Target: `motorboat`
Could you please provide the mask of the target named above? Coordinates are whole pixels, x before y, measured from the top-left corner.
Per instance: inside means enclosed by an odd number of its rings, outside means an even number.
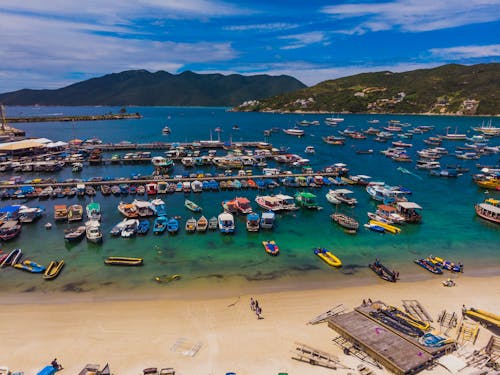
[[[151,202],[147,201],[140,200],[134,199],[135,200],[131,203],[136,206],[137,213],[139,217],[145,217],[154,215],[154,211],[152,207]]]
[[[7,241],[12,239],[16,237],[20,234],[21,230],[21,224],[19,224],[17,220],[10,220],[1,224],[0,229],[0,239],[4,241]]]
[[[262,213],[260,223],[260,227],[263,229],[272,229],[274,225],[275,219],[276,214],[272,211],[267,211]]]
[[[208,221],[205,216],[202,216],[197,220],[196,225],[196,231],[199,232],[206,232],[208,227]]]
[[[346,189],[338,189],[334,190],[330,190],[328,194],[327,193],[327,198],[328,200],[328,196],[335,198],[335,200],[339,201],[340,203],[344,203],[350,206],[354,206],[358,203],[356,199],[351,195],[355,194],[350,190]]]
[[[193,212],[201,212],[202,210],[202,208],[195,203],[187,199],[186,199],[184,204],[186,208]]]
[[[156,235],[162,234],[166,229],[168,220],[166,216],[159,216],[155,219],[153,227],[153,234]]]
[[[87,240],[94,243],[98,243],[102,242],[102,234],[99,221],[95,220],[91,220],[87,222],[86,223],[86,234]]]
[[[68,214],[68,210],[66,205],[55,205],[54,208],[54,220],[57,221],[67,220]]]
[[[234,218],[232,214],[227,212],[224,212],[218,215],[218,223],[219,229],[221,233],[234,233],[235,229]]]
[[[297,192],[294,197],[296,202],[298,206],[310,209],[320,209],[316,200],[316,195],[313,194],[308,192]]]
[[[149,221],[144,219],[140,221],[138,226],[137,227],[137,234],[140,235],[146,235],[150,228],[150,224]]]
[[[190,233],[194,233],[196,231],[197,225],[197,220],[192,217],[186,221],[185,228],[186,232]]]
[[[255,232],[259,231],[260,227],[260,218],[258,214],[252,212],[247,215],[246,225],[247,231],[251,232]]]
[[[151,201],[151,207],[153,211],[156,216],[166,216],[166,207],[165,203],[162,199],[156,198]]]
[[[137,229],[139,225],[139,220],[137,219],[129,219],[124,223],[124,227],[121,232],[121,237],[125,238],[129,238],[133,236],[137,233]]]
[[[79,227],[71,229],[66,230],[65,232],[64,239],[70,242],[76,242],[82,240],[86,233],[86,227],[84,226],[79,226]]]
[[[355,232],[358,230],[359,226],[359,222],[353,218],[347,215],[340,213],[334,213],[330,215],[331,219],[338,224],[349,231]]]
[[[391,282],[395,282],[399,279],[399,274],[395,271],[390,269],[384,265],[377,259],[373,263],[369,264],[369,268],[374,272],[382,279]]]
[[[214,216],[210,218],[208,224],[208,229],[211,230],[216,230],[218,227],[218,221],[216,217]]]
[[[296,128],[291,128],[287,129],[283,129],[283,132],[286,134],[301,137],[299,136],[303,136],[305,134],[304,130]]]
[[[139,216],[139,214],[137,208],[135,204],[131,203],[120,202],[118,206],[118,211],[124,216],[128,218],[135,218]]]

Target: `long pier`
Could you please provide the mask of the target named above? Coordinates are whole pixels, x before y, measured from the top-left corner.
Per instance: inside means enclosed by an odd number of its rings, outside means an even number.
[[[279,174],[271,175],[251,175],[239,176],[235,175],[227,176],[208,176],[186,177],[176,178],[178,177],[158,176],[152,176],[140,179],[121,179],[94,181],[55,182],[44,182],[44,181],[32,183],[10,184],[6,184],[0,185],[1,188],[5,188],[14,189],[28,186],[39,187],[46,187],[50,186],[55,187],[73,187],[79,184],[83,184],[93,186],[109,185],[132,184],[138,185],[142,184],[164,182],[169,183],[188,182],[192,182],[197,180],[201,182],[213,180],[218,181],[230,181],[246,179],[279,179],[289,177],[302,177],[313,176],[336,177],[340,174],[334,172],[316,172],[312,173]]]

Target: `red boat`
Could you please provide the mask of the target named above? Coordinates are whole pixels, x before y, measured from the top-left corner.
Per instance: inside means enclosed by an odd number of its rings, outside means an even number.
[[[0,239],[4,241],[10,240],[18,236],[21,230],[21,225],[16,221],[6,221],[0,228]]]

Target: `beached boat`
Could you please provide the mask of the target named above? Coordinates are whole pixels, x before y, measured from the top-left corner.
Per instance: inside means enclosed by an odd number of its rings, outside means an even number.
[[[266,252],[270,255],[274,256],[278,255],[280,250],[279,249],[278,245],[276,245],[275,241],[271,241],[262,241],[262,243],[264,247]]]
[[[211,230],[216,230],[218,227],[218,221],[216,217],[214,216],[210,218],[208,224],[208,229]]]
[[[102,242],[102,233],[100,228],[100,224],[98,221],[94,220],[89,220],[91,221],[86,222],[86,234],[87,240],[91,242],[98,243]]]
[[[85,236],[86,232],[86,227],[84,226],[78,226],[80,227],[65,230],[64,239],[70,242],[77,242],[81,240]]]
[[[186,232],[190,233],[194,233],[196,231],[197,223],[196,218],[195,220],[192,216],[191,218],[187,220],[185,224],[185,228]]]
[[[430,256],[426,258],[429,261],[437,266],[450,271],[453,272],[463,272],[463,264],[459,262],[457,263],[444,259],[440,257],[430,255]]]
[[[134,204],[130,203],[121,202],[118,206],[118,210],[121,214],[127,218],[135,218],[139,216],[137,208]]]
[[[338,224],[349,231],[353,231],[354,232],[358,230],[359,226],[359,222],[353,218],[347,215],[340,213],[334,213],[330,215],[331,219]]]
[[[111,256],[113,257],[107,257],[103,262],[107,265],[111,265],[130,266],[139,266],[143,265],[143,258],[125,257],[115,256]]]
[[[199,232],[206,232],[208,227],[208,221],[205,216],[202,216],[197,220],[196,225],[196,231]]]
[[[13,267],[19,269],[32,273],[41,273],[45,271],[46,267],[35,262],[30,260],[24,260],[23,262],[14,264]]]
[[[166,230],[168,221],[169,221],[166,216],[159,216],[155,219],[153,227],[153,234],[156,235],[162,234],[165,230]],[[178,228],[178,221],[177,223],[177,230]]]
[[[101,211],[100,204],[97,202],[92,202],[86,205],[86,213],[89,220],[95,220],[100,221],[101,219]]]
[[[66,205],[55,205],[54,208],[54,220],[58,221],[67,220],[68,214],[68,210]]]
[[[146,235],[150,228],[150,224],[148,220],[142,220],[139,223],[138,227],[137,225],[137,234],[140,235]]]
[[[61,261],[51,261],[49,265],[46,269],[42,277],[46,280],[51,280],[56,278],[60,273],[65,264],[64,260],[59,260]]]
[[[18,263],[22,257],[22,250],[19,248],[17,248],[13,250],[5,257],[0,265],[0,267],[13,266],[13,265]]]
[[[221,233],[233,233],[235,230],[234,218],[233,215],[227,212],[224,212],[218,215],[218,223],[219,229]]]
[[[246,225],[247,231],[251,232],[255,232],[259,231],[260,227],[260,218],[258,214],[252,212],[247,215]]]
[[[342,263],[339,258],[338,258],[332,253],[328,250],[324,248],[314,248],[313,250],[315,255],[316,255],[329,265],[334,267],[338,267],[342,266]]]
[[[274,225],[275,219],[276,214],[272,211],[268,211],[261,214],[260,227],[263,229],[272,229]]]
[[[316,195],[313,194],[308,192],[297,192],[294,197],[297,204],[301,207],[307,208],[310,209],[318,209],[320,208],[316,200]]]
[[[67,216],[68,222],[79,221],[83,219],[83,207],[80,205],[70,205],[68,209],[68,214]]]
[[[442,274],[443,272],[441,268],[435,264],[430,261],[426,259],[415,259],[414,262],[415,263],[428,271],[434,274]]]
[[[382,279],[391,282],[396,282],[399,277],[399,275],[396,271],[392,270],[391,270],[385,266],[377,259],[376,259],[374,263],[369,264],[369,268],[374,272]]]
[[[187,199],[186,199],[184,204],[186,208],[193,212],[201,212],[202,210],[202,208],[195,203]]]

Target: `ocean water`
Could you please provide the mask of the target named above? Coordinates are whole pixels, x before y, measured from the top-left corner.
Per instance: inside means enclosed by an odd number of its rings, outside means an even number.
[[[78,198],[42,201],[29,201],[28,205],[41,205],[47,209],[45,216],[37,223],[25,225],[19,238],[2,244],[4,252],[17,247],[22,248],[26,258],[46,264],[55,259],[65,259],[66,266],[58,279],[45,283],[41,277],[11,268],[0,270],[1,293],[73,293],[98,292],[138,297],[142,294],[170,292],[182,295],[188,291],[224,293],[226,289],[245,291],[256,288],[272,290],[382,282],[368,269],[367,264],[378,258],[400,272],[401,280],[436,278],[437,283],[448,275],[435,276],[412,263],[413,259],[433,254],[465,263],[465,273],[471,275],[500,274],[500,228],[475,216],[473,205],[487,197],[500,197],[499,192],[487,192],[473,183],[471,175],[478,172],[476,164],[499,165],[499,155],[485,156],[478,160],[459,160],[450,155],[441,158],[441,165],[459,164],[472,170],[456,179],[434,177],[413,168],[415,163],[397,163],[380,154],[390,143],[378,143],[369,138],[365,140],[348,140],[345,146],[326,145],[320,138],[326,135],[334,135],[348,127],[359,130],[374,126],[382,126],[391,119],[414,125],[434,125],[435,130],[406,141],[415,145],[408,151],[416,161],[416,150],[426,147],[422,140],[432,135],[444,134],[447,130],[474,135],[470,128],[490,119],[477,117],[378,115],[342,115],[346,120],[336,127],[324,126],[323,119],[329,115],[304,115],[230,112],[223,108],[149,107],[129,107],[127,112],[140,112],[144,117],[139,120],[15,124],[30,137],[45,137],[55,141],[96,137],[106,142],[149,142],[154,141],[183,142],[209,139],[212,130],[213,139],[217,139],[216,127],[222,128],[221,139],[227,141],[268,141],[276,147],[287,147],[291,153],[298,153],[310,159],[312,168],[317,169],[339,162],[346,163],[352,174],[365,174],[392,185],[402,185],[414,192],[410,199],[423,207],[423,224],[403,226],[400,235],[379,234],[361,228],[356,235],[345,234],[328,216],[336,209],[325,198],[328,187],[311,190],[316,195],[323,209],[318,211],[301,210],[278,215],[276,229],[249,234],[245,228],[245,217],[237,217],[235,235],[222,235],[218,232],[188,234],[183,230],[185,220],[194,215],[183,207],[186,197],[202,206],[205,217],[217,216],[222,210],[221,201],[239,196],[249,197],[255,212],[262,212],[253,200],[258,192],[249,190],[162,195],[169,216],[182,216],[182,229],[178,235],[144,236],[129,239],[113,238],[107,233],[122,218],[116,207],[121,200],[132,201],[134,197],[95,196],[102,207],[104,242],[98,245],[83,241],[77,244],[65,243],[63,236],[68,224],[56,223],[51,230],[44,230],[46,221],[53,222],[53,204],[86,204],[91,200]],[[87,167],[77,176],[68,169],[53,174],[55,178],[127,177],[135,173],[146,175],[152,172],[152,165],[106,165]],[[117,107],[9,107],[7,116],[58,114],[96,114],[119,111]],[[367,222],[367,211],[373,211],[378,204],[370,198],[362,186],[350,186],[359,202],[355,208],[343,208],[344,212],[357,218],[361,224]],[[280,132],[265,138],[262,131],[273,127],[287,128],[304,119],[321,121],[321,125],[303,128],[307,134],[299,139]],[[108,267],[103,264],[104,258],[112,255],[144,257],[144,266],[137,268]],[[340,270],[329,267],[313,254],[312,247],[329,247],[344,263]],[[281,250],[279,257],[271,257],[265,253],[261,241],[275,239]],[[164,285],[152,281],[156,275],[181,274],[181,280]],[[197,168],[186,171],[179,162],[172,174],[180,174],[193,171],[216,172],[212,167]],[[446,141],[442,144],[452,153],[464,141]],[[295,194],[296,190],[280,187],[267,193]],[[355,149],[374,149],[372,155],[357,155]],[[316,155],[304,154],[307,145],[316,146]],[[165,136],[160,132],[166,124],[172,129],[172,134]],[[397,167],[404,167],[418,176],[398,172]],[[373,118],[381,120],[379,125],[367,124]],[[500,144],[497,137],[489,142],[492,146]],[[27,180],[41,174],[23,174]],[[493,126],[500,126],[500,120],[493,117]],[[11,175],[3,172],[0,179],[8,179]],[[233,125],[239,125],[239,131],[232,131]],[[153,155],[161,155],[162,151],[153,151]],[[1,201],[2,206],[13,201]]]

